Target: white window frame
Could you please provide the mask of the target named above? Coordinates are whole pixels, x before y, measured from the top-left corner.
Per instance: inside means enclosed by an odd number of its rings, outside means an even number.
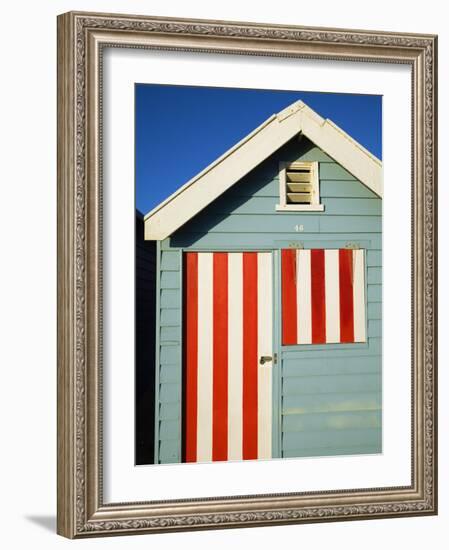
[[[299,161],[287,162],[283,161],[279,163],[279,193],[280,203],[276,205],[276,211],[324,211],[324,205],[320,203],[318,168],[318,162],[314,161]],[[298,168],[306,168],[311,170],[312,198],[311,204],[287,204],[286,187],[286,172],[289,167]]]

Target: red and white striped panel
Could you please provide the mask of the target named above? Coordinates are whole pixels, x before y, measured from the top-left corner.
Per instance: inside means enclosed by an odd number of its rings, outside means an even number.
[[[281,253],[282,275],[282,345],[366,342],[365,318],[365,271],[363,250],[341,249],[314,249],[308,250],[283,249]]]
[[[272,363],[259,364],[260,356],[272,354],[272,253],[245,252],[241,253],[206,253],[186,252],[185,257],[184,306],[185,310],[184,411],[184,461],[199,462],[271,458],[272,406]]]

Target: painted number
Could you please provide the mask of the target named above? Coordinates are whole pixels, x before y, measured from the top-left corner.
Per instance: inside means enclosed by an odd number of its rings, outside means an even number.
[[[298,225],[295,225],[295,231],[298,232],[303,232],[304,230],[304,225],[302,224]]]

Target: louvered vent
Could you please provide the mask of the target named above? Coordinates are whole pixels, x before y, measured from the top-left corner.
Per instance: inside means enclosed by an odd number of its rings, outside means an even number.
[[[275,206],[277,211],[324,211],[324,205],[320,203],[319,186],[318,161],[302,161],[286,162],[282,161],[279,165],[279,204]]]
[[[312,178],[312,167],[299,166],[292,164],[286,170],[286,204],[312,204],[313,189]]]

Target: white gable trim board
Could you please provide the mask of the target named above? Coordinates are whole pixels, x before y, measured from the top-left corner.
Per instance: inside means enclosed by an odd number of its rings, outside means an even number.
[[[285,109],[280,113],[269,118],[261,125],[145,216],[145,240],[163,240],[192,218],[274,152],[296,135],[302,133],[377,195],[382,198],[382,163],[346,133],[329,120],[324,119],[302,102],[298,101]]]

